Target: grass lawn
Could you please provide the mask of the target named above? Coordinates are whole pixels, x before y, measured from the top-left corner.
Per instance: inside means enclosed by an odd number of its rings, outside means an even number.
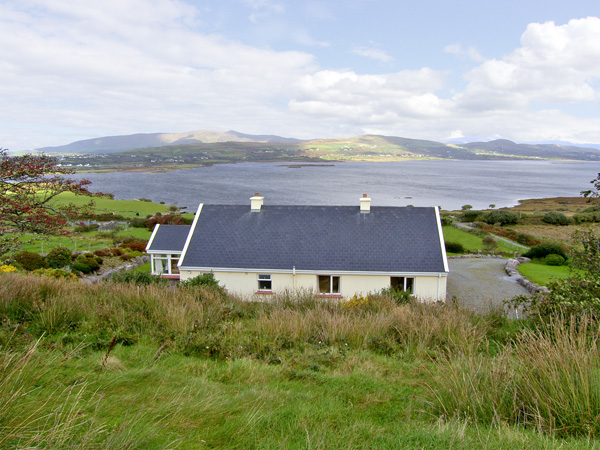
[[[559,279],[568,277],[571,271],[570,266],[551,266],[535,262],[521,264],[517,268],[519,273],[537,285],[544,286],[553,279]]]
[[[484,247],[482,241],[482,237],[472,233],[462,230],[450,225],[443,226],[444,241],[451,242],[461,243],[467,252],[468,253],[477,253],[479,250],[484,251]],[[496,253],[500,252],[505,253],[513,253],[516,251],[521,252],[523,251],[522,247],[516,246],[498,239],[497,238],[498,246],[495,250]]]
[[[75,233],[70,236],[50,236],[48,240],[37,241],[32,243],[23,244],[22,250],[27,251],[46,254],[53,248],[59,246],[65,247],[73,251],[92,251],[110,246],[113,246],[112,236],[103,232],[94,231],[85,233]],[[117,232],[115,236],[132,236],[142,240],[148,240],[152,233],[145,228],[140,228],[128,227],[128,228]],[[22,241],[32,236],[24,235]]]
[[[107,197],[95,197],[77,196],[72,193],[67,192],[57,196],[55,201],[62,203],[72,203],[78,206],[84,206],[92,199],[95,204],[95,209],[97,213],[114,213],[128,218],[141,217],[145,217],[148,215],[153,215],[159,212],[163,214],[169,212],[169,205],[164,205],[156,203],[136,200],[114,200]]]

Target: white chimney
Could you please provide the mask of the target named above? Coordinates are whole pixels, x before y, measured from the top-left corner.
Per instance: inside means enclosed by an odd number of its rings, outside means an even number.
[[[257,193],[252,197],[250,198],[251,202],[251,211],[256,212],[260,212],[263,204],[264,197],[262,197]]]
[[[367,194],[363,194],[363,198],[360,198],[360,212],[363,213],[368,213],[370,212],[371,198],[367,198]]]

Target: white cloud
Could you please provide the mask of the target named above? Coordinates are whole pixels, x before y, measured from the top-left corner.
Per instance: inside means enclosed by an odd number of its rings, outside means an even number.
[[[589,17],[584,19],[572,20],[566,25],[558,26],[551,22],[530,24],[522,36],[520,47],[501,60],[494,59],[486,61],[466,75],[469,84],[464,92],[457,95],[456,100],[459,107],[469,110],[490,110],[523,109],[535,102],[556,104],[595,101],[600,100],[600,93],[597,88],[597,82],[600,78],[600,18]]]
[[[563,104],[598,103],[600,66],[600,18],[578,19],[561,26],[552,23],[530,24],[522,35],[521,46],[502,58],[485,60],[466,75],[467,87],[450,97],[446,94],[448,71],[427,68],[363,74],[360,70],[319,67],[316,56],[302,51],[281,51],[257,47],[202,31],[210,17],[180,0],[105,0],[96,3],[83,0],[23,0],[0,3],[0,96],[5,106],[0,112],[0,146],[18,150],[39,146],[64,144],[74,140],[98,136],[141,132],[186,131],[197,129],[235,129],[250,133],[272,133],[305,138],[374,133],[441,140],[459,129],[464,136],[501,136],[515,140],[555,139],[600,142],[599,117],[581,118],[559,111]],[[310,27],[297,24],[287,30],[294,40],[317,50],[330,44],[313,39]],[[282,2],[243,0],[256,13],[280,14]],[[356,54],[388,63],[393,59],[374,45],[355,49]],[[456,45],[446,47],[447,52],[476,59],[481,57],[477,50]],[[339,43],[333,40],[329,55]]]
[[[471,60],[477,62],[481,62],[485,60],[485,59],[481,54],[475,47],[471,46],[466,49],[464,49],[460,43],[452,44],[448,45],[443,49],[447,53],[452,54],[464,57],[466,57]]]
[[[395,59],[392,57],[383,50],[372,47],[368,47],[360,46],[354,48],[352,52],[357,55],[361,56],[387,63],[391,62]]]

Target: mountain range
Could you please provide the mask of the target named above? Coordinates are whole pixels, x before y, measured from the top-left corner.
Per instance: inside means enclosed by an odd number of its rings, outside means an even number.
[[[172,154],[175,148],[181,153],[208,152],[212,154],[233,151],[246,154],[284,152],[286,156],[295,155],[312,158],[349,160],[354,159],[370,160],[439,158],[446,159],[550,159],[600,161],[600,145],[589,144],[579,145],[568,142],[552,143],[516,143],[505,139],[483,140],[475,142],[460,142],[455,139],[450,142],[441,142],[380,135],[365,135],[347,138],[302,140],[272,135],[252,135],[233,131],[223,132],[211,130],[198,130],[182,133],[153,133],[103,137],[78,141],[62,146],[35,149],[47,153],[86,154],[117,154],[134,152],[139,155],[150,151],[154,156],[161,153]]]

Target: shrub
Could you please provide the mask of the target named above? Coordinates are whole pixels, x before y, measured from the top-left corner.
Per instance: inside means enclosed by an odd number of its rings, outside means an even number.
[[[71,263],[72,255],[72,251],[65,247],[55,247],[50,251],[46,257],[46,260],[50,268],[62,268],[69,265]]]
[[[441,219],[441,224],[444,226],[451,225],[453,221],[452,220],[450,217],[446,216],[442,216]]]
[[[34,274],[53,278],[60,279],[65,279],[70,280],[77,279],[76,275],[68,271],[64,270],[60,268],[47,268],[45,269],[38,269],[32,272]]]
[[[400,290],[389,287],[390,288],[385,288],[380,291],[379,295],[384,296],[388,296],[398,305],[410,303],[412,299],[411,295],[409,291]]]
[[[12,265],[8,264],[2,264],[4,265],[0,265],[0,272],[7,273],[12,272],[16,272],[18,269]]]
[[[48,267],[48,264],[44,257],[37,253],[25,251],[18,253],[13,256],[14,261],[18,263],[24,270],[28,271],[32,271],[37,269],[44,268]]]
[[[120,256],[120,257],[123,261],[127,261],[133,258],[131,254],[127,253],[125,253]]]
[[[558,254],[548,254],[544,259],[544,264],[551,266],[559,266],[564,265],[565,261],[566,261],[565,258]]]
[[[548,212],[543,216],[542,221],[545,223],[555,225],[568,225],[570,222],[569,218],[565,214],[558,212]]]
[[[205,273],[181,282],[181,285],[185,287],[201,286],[218,288],[222,288],[214,276],[212,272],[210,273]]]
[[[457,253],[461,254],[465,252],[465,250],[464,246],[460,243],[456,242],[452,242],[446,241],[445,244],[446,251],[450,253]]]
[[[482,211],[472,210],[466,210],[461,214],[460,219],[463,222],[472,222],[477,220],[482,213],[480,212]]]
[[[139,228],[146,228],[147,226],[148,219],[142,218],[135,218],[131,220],[130,219],[129,223],[132,227]]]
[[[110,281],[117,283],[132,283],[138,285],[166,284],[168,281],[162,278],[152,275],[148,273],[135,271],[119,271],[111,276]]]
[[[532,259],[542,259],[549,255],[554,254],[559,255],[566,260],[568,259],[566,252],[561,246],[554,244],[540,244],[533,247],[527,252],[522,255]]]
[[[503,226],[505,225],[518,223],[519,217],[517,214],[511,211],[501,210],[495,210],[487,213],[483,216],[483,221],[488,224],[493,225],[499,223]]]
[[[127,248],[134,251],[141,252],[145,252],[146,244],[147,246],[147,241],[141,241],[137,240],[137,241],[125,243],[120,246],[123,248]]]
[[[83,273],[84,274],[88,274],[92,272],[92,269],[88,265],[81,261],[76,261],[76,262],[72,264],[72,270]]]
[[[99,269],[100,265],[95,259],[96,258],[88,256],[84,256],[77,259],[76,263],[82,263],[90,268],[89,272],[85,272],[81,269],[82,272],[87,273],[93,272]]]
[[[482,239],[483,248],[489,251],[494,249],[498,247],[498,243],[496,239],[491,236],[487,236]]]

